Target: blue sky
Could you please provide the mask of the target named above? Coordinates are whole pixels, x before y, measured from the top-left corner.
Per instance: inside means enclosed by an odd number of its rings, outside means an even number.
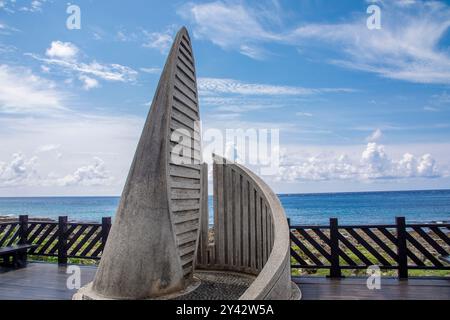
[[[73,3],[81,8],[81,30],[68,30],[66,24],[68,3],[60,1],[0,0],[0,196],[67,195],[120,195],[143,123],[174,35],[185,24],[192,36],[199,84],[201,116],[204,128],[274,128],[280,130],[281,165],[277,174],[265,178],[277,192],[323,192],[447,188],[450,181],[450,5],[441,1],[340,1],[332,4],[328,1],[155,1],[78,1]],[[381,8],[381,30],[368,30],[366,23],[369,14],[365,11],[373,3]]]

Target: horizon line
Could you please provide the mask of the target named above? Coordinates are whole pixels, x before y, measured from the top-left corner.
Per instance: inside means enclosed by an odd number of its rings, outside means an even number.
[[[366,191],[349,191],[327,192],[306,192],[302,193],[298,192],[292,193],[277,193],[276,192],[277,196],[302,195],[314,195],[337,194],[347,194],[370,193],[385,193],[408,192],[413,192],[436,191],[450,191],[450,188],[444,188],[440,189],[420,189],[398,190],[388,190]],[[0,199],[11,198],[18,198],[16,199],[25,198],[85,198],[120,198],[120,195],[55,195],[51,196],[47,195],[41,195],[39,196],[0,196]],[[214,194],[208,194],[208,196],[212,196]]]

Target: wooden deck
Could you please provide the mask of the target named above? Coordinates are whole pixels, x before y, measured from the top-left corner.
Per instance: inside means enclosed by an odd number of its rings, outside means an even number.
[[[8,270],[0,268],[0,300],[70,300],[77,290],[69,290],[66,285],[69,274],[66,274],[67,267],[59,266],[57,264],[41,263],[29,263],[27,267],[19,270]],[[86,266],[80,266],[81,270],[81,284],[82,286],[93,280],[96,271],[96,267]]]
[[[298,284],[301,289],[303,300],[450,300],[450,279],[436,278],[411,278],[407,280],[399,280],[395,278],[381,278],[381,288],[378,290],[369,290],[366,285],[366,278],[355,278],[357,277],[338,279],[332,279],[321,277],[293,277],[293,281]]]
[[[292,279],[301,287],[304,300],[318,300],[367,299],[371,300],[392,299],[441,299],[450,300],[450,279],[435,279],[413,278],[403,281],[392,278],[382,278],[380,290],[368,290],[366,286],[366,280],[362,278],[347,278],[340,280],[331,279],[320,277],[296,277]],[[29,263],[26,269],[10,270],[0,269],[0,300],[70,300],[76,291],[67,289],[66,283],[69,275],[65,273],[67,268],[56,264],[40,263]],[[90,266],[81,266],[81,284],[84,285],[93,280],[97,268]]]

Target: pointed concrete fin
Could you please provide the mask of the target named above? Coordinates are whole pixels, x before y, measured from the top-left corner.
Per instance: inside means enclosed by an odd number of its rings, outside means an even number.
[[[195,65],[191,43],[187,30],[183,27],[178,33],[170,52],[158,85],[157,90],[134,157],[110,234],[92,287],[95,294],[109,298],[137,299],[155,297],[184,289],[192,279],[194,255],[197,244],[199,228],[201,143],[199,127],[199,112]],[[180,163],[180,157],[185,160]]]

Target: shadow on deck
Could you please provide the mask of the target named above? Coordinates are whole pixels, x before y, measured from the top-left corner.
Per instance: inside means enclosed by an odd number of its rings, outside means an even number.
[[[327,300],[360,299],[376,300],[389,299],[450,299],[450,279],[436,279],[414,278],[402,281],[392,278],[382,278],[380,290],[367,290],[365,278],[347,278],[340,280],[317,277],[294,277],[293,280],[300,286],[304,300]],[[66,284],[69,276],[66,272],[67,267],[46,263],[29,263],[26,269],[10,270],[0,269],[0,300],[69,300],[77,291],[68,289]],[[93,280],[97,267],[87,266],[81,266],[81,282],[82,286]]]

